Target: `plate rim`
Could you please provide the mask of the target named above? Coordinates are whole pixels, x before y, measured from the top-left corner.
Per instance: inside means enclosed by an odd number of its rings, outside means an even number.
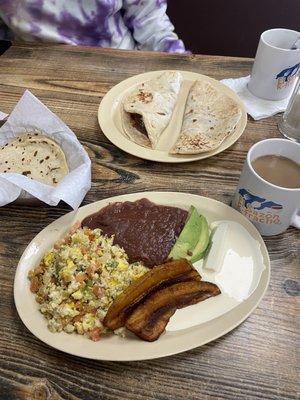
[[[105,94],[100,103],[98,109],[98,123],[105,137],[118,148],[127,153],[136,157],[150,161],[166,163],[183,163],[196,161],[212,157],[226,150],[236,143],[246,129],[248,119],[245,107],[239,96],[230,88],[218,80],[209,76],[197,72],[179,69],[167,69],[165,70],[156,70],[134,75],[121,81],[115,85]],[[151,152],[147,156],[147,153],[141,155],[140,152],[146,149],[127,138],[121,133],[111,118],[103,117],[113,106],[117,97],[125,91],[128,85],[141,83],[150,78],[167,71],[171,72],[174,71],[180,72],[183,76],[190,76],[190,79],[205,79],[220,87],[228,93],[233,98],[237,101],[242,111],[242,115],[239,122],[240,126],[240,131],[234,141],[226,144],[226,141],[230,140],[231,135],[217,148],[209,152],[187,155],[171,156],[168,154],[165,156],[153,156]],[[111,132],[117,132],[117,138]],[[109,124],[113,124],[113,128]],[[224,148],[221,147],[225,144]]]
[[[30,242],[24,250],[17,266],[14,279],[14,303],[20,319],[32,335],[48,346],[56,349],[70,355],[83,358],[101,361],[115,361],[119,362],[138,361],[156,359],[178,354],[200,347],[221,337],[233,330],[248,318],[251,313],[256,309],[263,298],[269,286],[271,267],[269,254],[265,243],[255,226],[240,213],[236,210],[221,201],[191,193],[167,191],[150,191],[146,192],[137,192],[120,195],[102,199],[85,205],[81,207],[76,211],[71,211],[59,217],[43,228]],[[179,349],[166,351],[162,350],[158,351],[146,356],[129,356],[105,357],[97,355],[96,350],[94,356],[87,356],[75,351],[64,350],[63,346],[53,344],[46,341],[40,335],[34,331],[23,317],[19,305],[19,295],[17,292],[17,281],[20,268],[21,269],[23,260],[28,250],[33,244],[38,236],[48,229],[52,225],[67,215],[75,215],[79,209],[84,209],[104,201],[117,201],[123,198],[139,196],[147,196],[148,194],[161,195],[182,195],[187,196],[199,201],[204,198],[205,199],[219,204],[223,207],[228,208],[242,217],[246,222],[260,237],[260,244],[267,262],[265,270],[267,274],[267,278],[263,290],[254,303],[244,315],[235,322],[229,324],[228,328],[222,329],[215,335],[203,341],[200,340],[201,343],[187,342]],[[220,316],[207,322],[213,321],[223,317],[250,300],[256,292],[257,288],[249,298],[237,306]],[[196,326],[180,330],[179,332],[195,330]],[[47,328],[45,323],[45,330]],[[35,311],[38,312],[37,308]]]

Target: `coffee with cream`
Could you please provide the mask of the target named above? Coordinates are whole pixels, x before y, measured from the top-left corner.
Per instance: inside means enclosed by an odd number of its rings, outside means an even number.
[[[253,168],[258,175],[265,180],[277,186],[285,188],[300,188],[300,164],[286,157],[281,156],[277,155],[265,155],[259,157],[255,159],[251,162]]]

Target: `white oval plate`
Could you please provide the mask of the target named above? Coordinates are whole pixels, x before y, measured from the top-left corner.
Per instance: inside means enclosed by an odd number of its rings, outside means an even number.
[[[92,359],[118,361],[146,360],[176,354],[203,345],[225,334],[241,323],[256,307],[262,298],[267,288],[270,275],[270,263],[268,253],[262,238],[256,229],[244,216],[225,204],[211,199],[191,194],[171,192],[145,192],[118,196],[96,202],[82,207],[76,212],[71,212],[61,217],[46,227],[33,239],[24,252],[17,268],[14,284],[14,297],[17,310],[21,319],[28,329],[38,338],[47,344],[57,349],[74,355]],[[209,299],[199,304],[187,308],[180,311],[181,318],[174,316],[176,323],[170,321],[170,328],[156,341],[151,343],[145,342],[131,335],[124,339],[114,335],[102,339],[98,342],[94,342],[80,335],[63,333],[51,333],[47,328],[46,320],[39,311],[34,295],[30,292],[29,283],[27,276],[30,269],[38,264],[44,253],[52,247],[57,240],[65,235],[70,228],[76,221],[81,220],[88,215],[97,211],[113,201],[134,201],[144,197],[158,204],[172,205],[187,209],[193,204],[207,218],[209,223],[222,219],[236,221],[246,228],[253,238],[259,242],[265,267],[256,289],[248,299],[238,304],[228,305],[227,311],[221,306],[222,313],[219,312],[221,294],[214,299]],[[198,320],[199,309],[205,310],[206,320]]]
[[[158,148],[155,150],[141,146],[127,138],[123,132],[121,118],[121,110],[122,100],[124,96],[133,90],[135,86],[163,73],[165,71],[152,71],[131,77],[121,82],[110,89],[101,101],[98,112],[98,120],[101,128],[104,134],[113,144],[129,154],[148,160],[160,162],[178,163],[187,162],[204,159],[210,157],[223,151],[235,143],[242,134],[247,124],[247,114],[243,104],[238,95],[229,88],[220,82],[207,76],[188,71],[180,71],[183,76],[183,81],[176,106],[169,124],[162,134],[158,143]],[[234,132],[216,149],[212,151],[198,154],[188,155],[174,155],[167,153],[175,143],[180,132],[186,100],[190,87],[195,80],[203,80],[209,82],[220,90],[234,99],[240,106],[242,110],[242,116]]]

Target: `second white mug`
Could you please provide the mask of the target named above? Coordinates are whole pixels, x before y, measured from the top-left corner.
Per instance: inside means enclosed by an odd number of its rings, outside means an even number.
[[[262,33],[260,39],[255,58],[248,87],[251,93],[258,97],[269,100],[281,100],[290,96],[297,75],[300,70],[300,48],[291,51],[291,47],[300,36],[300,32],[281,28],[268,30]]]

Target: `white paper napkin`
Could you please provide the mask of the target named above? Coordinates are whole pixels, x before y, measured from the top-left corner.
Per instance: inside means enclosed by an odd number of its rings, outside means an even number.
[[[70,173],[62,179],[57,186],[53,187],[33,180],[20,174],[14,173],[0,173],[0,207],[17,199],[24,191],[44,202],[52,206],[57,205],[61,199],[68,204],[74,209],[77,209],[91,186],[91,162],[87,153],[74,134],[63,121],[62,121],[27,89],[0,130],[0,146],[4,145],[11,139],[23,133],[33,131],[41,132],[55,140],[61,147],[65,154]]]
[[[0,111],[0,121],[4,120],[4,119],[9,115]]]
[[[247,85],[250,79],[250,75],[248,76],[236,79],[225,79],[220,81],[237,93],[243,102],[245,106],[247,113],[251,115],[254,120],[258,120],[272,116],[280,112],[285,111],[288,104],[289,99],[286,99],[278,101],[265,100],[255,96],[248,90]]]

